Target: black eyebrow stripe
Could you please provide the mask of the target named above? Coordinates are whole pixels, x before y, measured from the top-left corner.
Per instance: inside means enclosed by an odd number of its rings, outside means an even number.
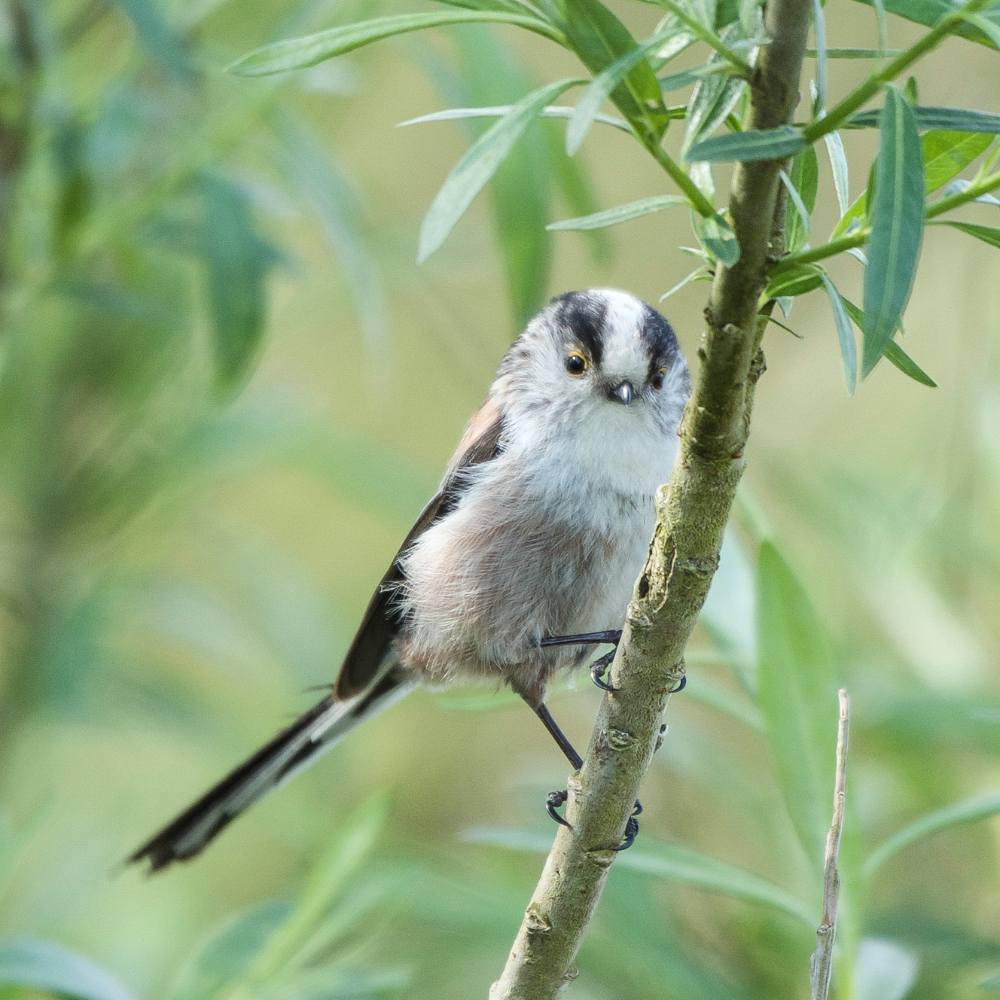
[[[679,348],[675,333],[667,320],[658,312],[647,304],[644,304],[643,324],[641,330],[641,336],[648,349],[650,358],[649,379],[661,368],[669,368],[676,362],[679,352]]]
[[[604,326],[608,303],[579,291],[566,293],[552,300],[556,307],[555,320],[562,333],[577,342],[585,349],[595,367],[600,367],[603,353],[603,338]]]

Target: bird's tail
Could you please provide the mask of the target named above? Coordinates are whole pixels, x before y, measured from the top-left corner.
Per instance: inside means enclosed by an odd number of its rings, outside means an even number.
[[[345,702],[330,696],[325,697],[210,789],[186,810],[129,856],[126,863],[149,862],[151,871],[160,870],[175,861],[185,860],[197,854],[227,825],[256,801],[306,767],[354,727],[406,693],[413,683],[402,671],[390,665],[363,694]]]

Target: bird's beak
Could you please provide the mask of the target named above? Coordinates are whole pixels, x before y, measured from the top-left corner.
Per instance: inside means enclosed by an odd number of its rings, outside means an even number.
[[[631,403],[635,395],[633,385],[627,380],[608,390],[608,395],[609,399],[627,406]]]

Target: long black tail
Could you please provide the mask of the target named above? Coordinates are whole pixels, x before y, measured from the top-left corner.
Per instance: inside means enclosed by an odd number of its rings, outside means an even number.
[[[126,863],[149,862],[151,871],[157,871],[176,861],[188,859],[199,853],[219,832],[252,804],[311,763],[354,727],[406,692],[413,682],[398,669],[388,668],[365,693],[348,701],[339,701],[330,695],[324,698],[200,797],[196,802],[129,856]]]

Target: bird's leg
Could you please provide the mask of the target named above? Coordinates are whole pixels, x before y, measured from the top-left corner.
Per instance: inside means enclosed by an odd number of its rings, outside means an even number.
[[[578,771],[583,765],[583,760],[556,722],[543,702],[532,707],[573,768]],[[558,823],[571,829],[571,825],[557,810],[566,803],[568,796],[567,789],[550,792],[546,799],[546,810],[551,818]],[[633,811],[627,822],[622,843],[614,851],[622,851],[633,845],[639,831],[639,823],[637,817],[643,810],[641,803],[636,801]]]
[[[622,637],[622,630],[606,630],[595,632],[561,636],[543,636],[539,643],[541,647],[568,645],[592,645],[609,643],[616,646]]]
[[[611,644],[614,648],[596,660],[590,667],[590,675],[593,683],[606,692],[614,693],[619,689],[604,681],[604,673],[612,662],[622,635],[622,630],[605,630],[597,632],[563,636],[547,636],[542,638],[539,643],[541,647],[581,644]],[[687,678],[684,674],[676,687],[668,693],[674,694],[682,692],[687,684]]]
[[[534,710],[567,759],[575,770],[579,770],[583,765],[583,760],[551,715],[543,702],[534,707]]]
[[[541,639],[540,643],[541,647],[580,644],[611,644],[614,648],[602,656],[591,665],[590,674],[593,683],[606,692],[613,693],[618,690],[603,679],[603,675],[613,659],[622,634],[622,630],[606,630],[597,632],[563,636],[548,636]]]
[[[575,770],[579,770],[583,764],[583,760],[551,715],[544,703],[539,703],[534,710],[567,759]],[[568,821],[557,811],[559,807],[566,803],[569,793],[565,790],[557,790],[548,794],[546,801],[546,809],[550,817],[559,824],[572,828]]]

